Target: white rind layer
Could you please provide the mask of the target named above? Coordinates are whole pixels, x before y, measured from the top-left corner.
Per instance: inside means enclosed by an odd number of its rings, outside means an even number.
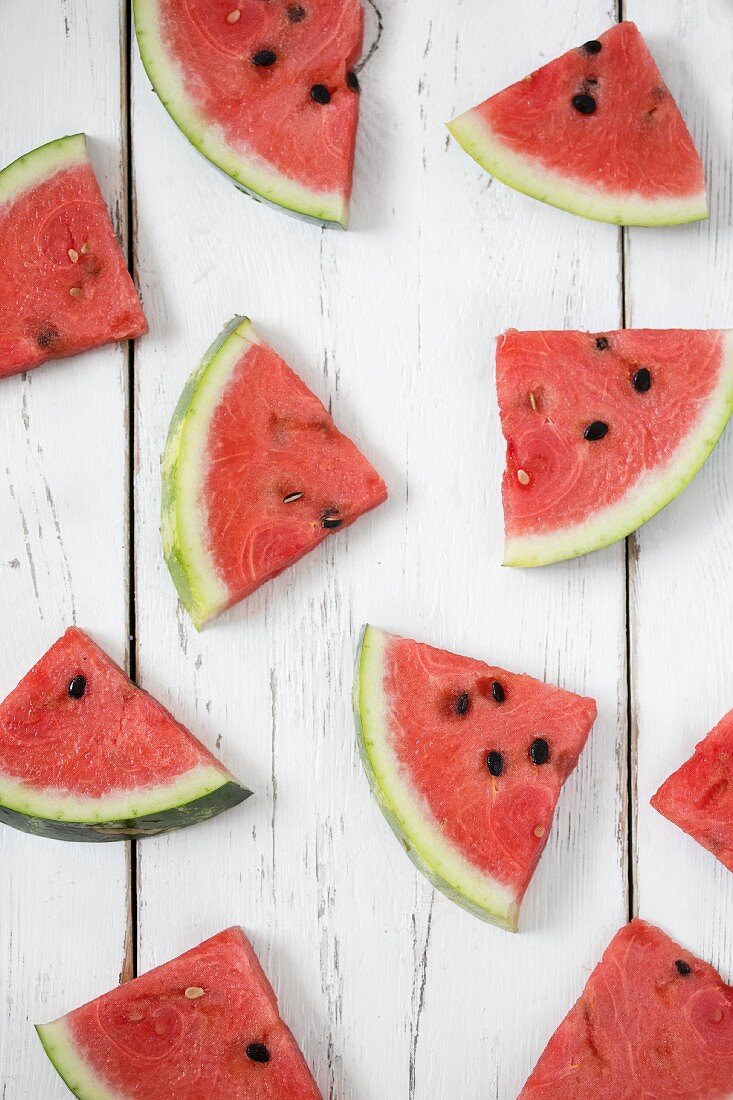
[[[47,1055],[60,1076],[74,1095],[81,1100],[130,1100],[130,1097],[112,1090],[94,1074],[78,1053],[64,1017],[45,1025],[36,1025],[36,1031]]]
[[[516,190],[548,204],[589,219],[620,225],[637,226],[661,226],[687,223],[708,218],[707,198],[704,188],[700,193],[682,198],[661,196],[649,200],[636,193],[613,193],[590,183],[565,176],[542,165],[539,159],[520,155],[499,138],[486,123],[476,108],[447,123],[449,130],[466,152],[483,168],[502,182]]]
[[[77,134],[56,139],[25,154],[0,171],[0,205],[14,200],[17,196],[30,187],[36,186],[63,169],[76,165],[89,163],[85,135]]]
[[[233,781],[228,773],[213,766],[199,765],[176,779],[157,787],[126,790],[100,798],[82,798],[60,791],[35,789],[8,775],[0,774],[0,807],[33,818],[62,823],[75,823],[93,825],[132,820],[182,807],[208,795]]]
[[[348,204],[341,194],[308,189],[282,173],[253,151],[246,153],[234,148],[214,125],[202,115],[186,89],[182,73],[165,45],[159,30],[159,0],[133,0],[134,21],[142,60],[153,87],[170,115],[191,143],[240,188],[254,197],[320,224],[348,226]]]
[[[477,870],[445,836],[426,801],[415,791],[390,746],[388,702],[384,688],[385,654],[389,636],[377,628],[366,626],[363,630],[357,654],[354,694],[354,707],[359,747],[372,791],[390,826],[401,841],[411,859],[436,887],[459,905],[483,919],[512,931],[517,931],[519,906],[514,893],[487,873]]]
[[[534,535],[507,537],[505,544],[504,566],[535,567],[573,558],[607,546],[625,537],[640,527],[674,499],[689,484],[715,446],[733,411],[733,329],[723,333],[723,359],[719,382],[702,412],[695,428],[683,440],[670,461],[662,470],[650,470],[640,478],[622,499],[572,527]]]

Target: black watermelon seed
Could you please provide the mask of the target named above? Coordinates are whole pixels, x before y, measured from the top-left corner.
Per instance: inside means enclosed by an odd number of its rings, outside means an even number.
[[[504,768],[504,764],[502,754],[497,751],[490,751],[487,756],[486,761],[486,765],[491,775],[497,777],[501,775]]]
[[[634,375],[632,381],[633,388],[638,392],[643,393],[647,392],[651,386],[651,372],[646,368],[640,368]]]
[[[595,99],[590,95],[586,93],[581,93],[572,97],[571,104],[580,113],[584,115],[590,115],[595,112],[597,105]]]
[[[605,422],[599,421],[595,421],[587,426],[583,434],[585,439],[589,441],[597,441],[602,439],[607,435],[609,428]]]
[[[38,347],[45,349],[51,347],[59,337],[58,330],[51,325],[44,325],[36,332],[35,339]]]
[[[691,968],[689,964],[683,960],[677,959],[674,964],[678,972],[682,976],[688,976],[691,972]]]
[[[358,77],[355,71],[351,70],[347,73],[346,80],[347,86],[352,90],[356,92],[360,91],[360,86]]]
[[[610,345],[608,338],[604,336],[600,336],[595,339],[595,344],[596,348],[600,351],[607,350]]]
[[[283,497],[283,504],[289,504],[295,502],[303,498],[304,494],[303,492],[295,491],[297,492],[292,492]]]
[[[311,87],[310,94],[311,98],[317,103],[323,105],[329,104],[331,100],[331,94],[326,86],[322,84],[316,84]]]
[[[493,680],[491,687],[491,691],[494,701],[498,703],[503,703],[505,700],[505,692],[503,687],[499,681]]]
[[[590,40],[583,44],[582,48],[587,54],[596,55],[602,51],[602,44],[597,40]]]
[[[275,51],[265,48],[257,51],[252,57],[252,63],[258,67],[270,67],[276,62],[277,58]]]
[[[455,700],[454,708],[457,714],[464,716],[467,714],[470,708],[470,699],[468,693],[464,692]]]
[[[530,749],[530,754],[532,761],[535,765],[544,765],[549,760],[549,746],[546,740],[542,738],[536,738],[532,743]]]
[[[246,1054],[249,1059],[257,1063],[264,1064],[268,1063],[271,1059],[271,1055],[268,1047],[262,1043],[250,1043],[246,1049]]]
[[[292,23],[297,23],[303,20],[306,15],[306,10],[302,5],[296,4],[290,4],[287,9],[286,12],[288,20]]]
[[[73,677],[69,683],[67,690],[70,697],[74,699],[79,699],[85,694],[87,683],[87,679],[82,675],[80,674]]]
[[[338,509],[326,509],[322,514],[321,521],[323,527],[327,529],[334,529],[340,527],[344,519],[339,517]]]

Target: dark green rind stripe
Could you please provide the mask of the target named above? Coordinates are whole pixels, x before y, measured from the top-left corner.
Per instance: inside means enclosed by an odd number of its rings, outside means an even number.
[[[59,840],[77,842],[107,842],[152,836],[188,827],[207,820],[240,804],[251,796],[252,792],[232,781],[206,795],[185,804],[138,817],[92,824],[83,822],[62,821],[26,815],[0,805],[0,822],[32,835]]]

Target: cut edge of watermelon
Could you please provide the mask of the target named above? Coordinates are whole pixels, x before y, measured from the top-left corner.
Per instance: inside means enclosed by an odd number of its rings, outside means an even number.
[[[447,124],[447,128],[465,151],[483,168],[498,180],[517,191],[567,212],[593,220],[619,225],[654,227],[682,224],[706,219],[709,215],[706,190],[683,198],[666,198],[646,199],[636,193],[615,194],[571,178],[545,167],[535,158],[524,157],[509,147],[482,119],[477,108],[466,112]]]
[[[40,791],[6,775],[0,775],[0,820],[30,833],[66,839],[112,839],[135,835],[148,835],[196,823],[244,801],[252,792],[243,787],[225,770],[212,765],[199,765],[172,781],[158,786],[125,791],[102,798],[79,798],[60,791]]]
[[[159,33],[157,24],[158,0],[133,0],[134,22],[142,61],[153,88],[171,117],[193,146],[235,183],[237,187],[255,199],[322,226],[348,228],[348,200],[339,194],[312,190],[287,177],[254,153],[249,158],[234,150],[222,135],[216,135],[214,126],[202,117],[185,88],[182,78]]]
[[[506,537],[503,565],[515,567],[536,567],[574,558],[608,546],[624,538],[639,528],[679,495],[692,480],[716,445],[733,411],[733,330],[723,331],[724,350],[721,376],[693,432],[686,436],[662,472],[648,471],[622,499],[583,522],[568,528],[536,535]]]
[[[513,932],[518,928],[519,905],[513,892],[490,875],[479,872],[447,841],[434,820],[429,807],[420,803],[401,774],[401,768],[388,742],[387,699],[383,687],[385,667],[384,655],[388,637],[383,631],[367,624],[362,629],[357,650],[353,701],[358,745],[372,792],[387,821],[412,861],[437,889],[458,905],[482,919]]]
[[[35,1030],[48,1058],[63,1081],[78,1100],[124,1100],[119,1093],[111,1091],[91,1070],[78,1051],[63,1018],[48,1024],[35,1025]]]
[[[89,162],[85,135],[81,133],[58,138],[25,153],[0,171],[0,203],[10,202],[30,186],[36,186],[45,179],[52,177],[55,173],[70,166]]]
[[[205,468],[205,450],[212,418],[223,397],[232,372],[249,346],[261,343],[248,318],[235,316],[217,337],[186,384],[174,412],[164,449],[162,465],[163,490],[161,527],[165,559],[182,603],[198,630],[228,607],[230,602],[229,590],[220,578],[213,558],[206,544],[201,501],[202,472]]]

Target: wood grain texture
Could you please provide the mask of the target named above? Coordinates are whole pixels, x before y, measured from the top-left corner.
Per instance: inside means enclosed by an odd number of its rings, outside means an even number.
[[[2,469],[0,484],[0,697],[4,696],[65,628],[76,621],[119,660],[125,661],[127,628],[127,353],[125,347],[110,347],[2,381],[0,388],[0,442]],[[73,845],[39,839],[2,827],[0,845],[3,886],[0,890],[0,1095],[5,1100],[59,1100],[69,1094],[44,1055],[31,1025],[54,1017],[116,983],[123,965],[127,910],[126,846]],[[122,171],[120,13],[116,0],[65,0],[53,5],[44,0],[5,5],[0,15],[0,101],[2,105],[1,164],[51,139],[83,130],[89,135],[91,157],[117,230],[124,235],[125,196]]]
[[[609,3],[557,0],[550,17],[540,0],[514,5],[383,0],[383,39],[361,76],[363,97],[352,227],[348,234],[325,233],[258,205],[237,192],[185,142],[152,92],[137,57],[132,77],[138,273],[153,332],[136,354],[136,530],[138,670],[142,683],[169,704],[256,792],[247,804],[197,829],[142,844],[139,850],[139,966],[146,970],[233,921],[244,924],[274,982],[282,1007],[327,1097],[342,1100],[446,1100],[513,1096],[613,931],[625,919],[625,587],[623,546],[572,564],[530,573],[502,571],[499,483],[503,457],[493,386],[493,339],[505,327],[615,327],[620,317],[618,232],[541,206],[490,181],[448,137],[442,122],[561,50],[595,35],[615,17]],[[554,832],[527,899],[521,935],[514,937],[482,924],[433,892],[400,851],[371,798],[356,753],[350,703],[353,651],[364,620],[553,680],[598,698],[600,714],[588,748],[561,801]],[[391,500],[197,636],[180,609],[162,559],[159,534],[160,454],[169,420],[183,383],[220,327],[236,312],[244,312],[330,407],[336,420],[372,458],[390,485]]]
[[[638,832],[636,850],[638,911],[730,974],[733,970],[733,943],[730,930],[733,881],[723,866],[649,806],[649,800],[664,779],[690,755],[695,744],[733,704],[733,683],[729,655],[733,601],[731,516],[733,512],[733,444],[730,428],[689,489],[637,534],[633,573],[633,637],[638,768]],[[685,117],[705,163],[711,207],[710,221],[679,229],[629,232],[627,250],[628,323],[636,326],[733,327],[730,287],[733,270],[733,197],[731,189],[731,108],[733,101],[733,12],[727,0],[705,0],[693,12],[687,4],[662,0],[626,0],[626,15],[638,22]]]

